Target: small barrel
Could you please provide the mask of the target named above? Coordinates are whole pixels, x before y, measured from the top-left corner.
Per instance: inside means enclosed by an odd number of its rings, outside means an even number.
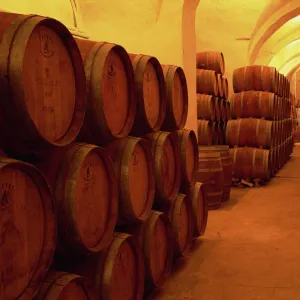
[[[186,192],[191,185],[192,187],[195,183],[195,173],[198,168],[198,147],[197,138],[195,132],[192,130],[183,129],[185,130],[180,130],[176,132],[177,136],[178,145],[180,152],[181,174],[181,191]]]
[[[0,147],[10,155],[21,155],[38,152],[49,148],[68,145],[76,138],[82,125],[85,113],[86,97],[86,87],[83,63],[76,42],[67,28],[59,21],[49,18],[33,15],[22,15],[4,12],[0,12],[0,38],[3,42],[0,48],[1,55],[0,68],[1,79],[0,90],[1,94],[0,125]]]
[[[175,199],[180,187],[181,173],[180,151],[178,145],[178,141],[176,133],[160,132],[149,134],[144,137],[149,141],[152,149],[152,154],[154,158],[155,180],[155,200],[160,209],[164,208],[169,206],[169,203]]]
[[[231,118],[231,106],[230,101],[225,100],[227,101],[225,101],[226,105],[225,103],[226,107],[226,122],[230,120]]]
[[[130,137],[128,137],[123,139],[117,140],[109,144],[106,148],[112,158],[114,164],[114,168],[118,183],[118,188],[119,208],[117,224],[129,223],[143,221],[149,217],[154,199],[155,188],[154,175],[154,161],[151,152],[151,146],[145,139]]]
[[[198,144],[201,145],[212,145],[213,137],[213,135],[212,122],[205,120],[199,120],[197,121],[198,133]]]
[[[206,94],[216,96],[218,96],[218,83],[217,74],[215,71],[205,70],[196,70],[196,92],[202,94]]]
[[[178,66],[166,65],[162,65],[164,76],[165,82],[166,104],[166,114],[164,122],[162,126],[162,130],[172,131],[180,129],[183,129],[186,123],[188,110],[188,94],[187,81],[184,72],[182,68]]]
[[[213,70],[217,72],[218,73],[223,75],[225,71],[225,64],[224,57],[222,52],[208,51],[204,52],[197,52],[196,55],[196,68],[199,69]]]
[[[216,117],[216,98],[210,95],[202,94],[197,94],[197,119],[201,119],[214,121]]]
[[[106,300],[142,300],[143,298],[145,273],[144,268],[144,263],[143,252],[139,241],[137,237],[124,233],[115,233],[113,241],[107,249],[95,255],[86,257],[77,262],[73,272],[87,278],[93,283],[97,297],[97,299]]]
[[[233,88],[235,93],[254,90],[257,91],[263,91],[267,92],[276,93],[279,85],[278,78],[278,73],[274,67],[255,65],[251,66],[247,66],[235,69],[233,73]]]
[[[88,300],[96,300],[98,299],[91,283],[87,278],[79,276],[74,274],[63,272],[55,272],[51,271],[47,276],[37,294],[34,299],[37,300],[58,300],[65,299]]]
[[[137,101],[137,113],[131,133],[131,135],[137,135],[139,136],[147,133],[159,131],[165,119],[166,111],[165,82],[162,68],[157,58],[151,56],[130,54],[131,59],[135,74],[135,86]]]
[[[221,145],[219,146],[204,147],[199,147],[199,151],[211,152],[215,152],[220,153],[221,162],[223,171],[223,185],[222,202],[227,201],[228,201],[230,197],[232,178],[232,172],[233,168],[232,159],[229,152],[229,146],[225,145]]]
[[[57,211],[58,223],[59,244],[57,250],[58,255],[61,259],[74,257],[100,251],[107,247],[110,244],[117,218],[118,204],[117,183],[113,165],[108,153],[102,148],[94,145],[79,143],[75,143],[63,149],[55,149],[33,162],[45,176],[52,187],[57,201],[55,202]]]
[[[226,143],[230,146],[237,146],[244,147],[242,146],[255,147],[260,147],[269,149],[275,145],[274,122],[261,119],[252,119],[251,118],[247,119],[231,120],[227,123],[226,132]]]
[[[228,82],[227,78],[222,77],[224,78],[222,79],[223,87],[223,97],[224,99],[228,99],[229,95]]]
[[[103,145],[117,138],[122,138],[128,135],[133,125],[136,112],[136,98],[134,92],[134,74],[130,59],[128,54],[122,46],[110,43],[97,42],[83,39],[77,39],[77,44],[80,50],[85,66],[85,73],[87,85],[87,103],[86,114],[83,125],[78,140],[89,143]]]
[[[7,158],[1,157],[0,160],[0,215],[0,234],[1,238],[0,245],[0,270],[1,278],[0,299],[32,299],[42,282],[51,263],[56,241],[56,222],[54,204],[54,198],[45,179],[37,169],[31,165],[23,162]]]
[[[193,236],[195,237],[203,236],[206,230],[208,217],[208,202],[203,183],[199,182],[196,182],[195,186],[189,188],[188,196],[191,201],[192,205],[193,223]]]
[[[182,194],[178,194],[176,198],[172,203],[170,209],[168,213],[172,226],[174,235],[173,241],[174,245],[174,253],[175,257],[184,256],[190,249],[192,245],[193,237],[193,220],[192,205],[190,199],[186,195]]]
[[[212,145],[218,145],[219,143],[219,123],[217,122],[212,122]]]
[[[252,91],[247,91],[245,92],[235,93],[232,98],[230,102],[231,106],[231,114],[233,118],[262,118],[270,120],[274,120],[278,118],[277,115],[277,96],[273,93],[268,92]]]
[[[219,152],[203,151],[199,151],[199,166],[198,170],[196,174],[196,180],[203,183],[206,192],[208,203],[208,209],[215,209],[219,208],[222,199],[224,180],[222,164],[221,158]]]
[[[272,159],[271,161],[272,156],[269,150],[247,147],[242,148],[233,148],[229,150],[233,161],[233,177],[236,178],[248,180],[255,179],[259,178],[265,180],[269,180],[272,173]]]

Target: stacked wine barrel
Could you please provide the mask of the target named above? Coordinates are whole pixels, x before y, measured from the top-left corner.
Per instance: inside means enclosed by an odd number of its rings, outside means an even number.
[[[288,79],[274,68],[266,66],[258,66],[254,65],[235,69],[233,75],[233,86],[235,94],[231,100],[231,115],[232,119],[228,122],[226,130],[226,142],[231,147],[230,151],[233,159],[233,177],[250,181],[264,181],[268,180],[285,164],[293,150],[292,125],[291,112],[290,87]]]
[[[170,272],[174,258],[187,252],[191,245],[193,237],[204,234],[207,220],[207,199],[203,184],[195,180],[198,161],[197,137],[193,131],[184,129],[188,108],[187,85],[183,70],[177,66],[161,65],[155,57],[127,53],[122,46],[110,43],[75,39],[64,25],[54,19],[31,15],[23,15],[0,12],[0,50],[2,58],[0,64],[1,91],[0,106],[0,207],[1,211],[0,226],[1,241],[0,254],[0,299],[71,299],[138,300],[143,298],[143,294],[162,284]]]
[[[198,135],[198,141],[199,145],[221,145],[225,143],[225,133],[227,121],[230,119],[230,103],[228,100],[228,83],[227,78],[224,77],[225,68],[224,55],[220,52],[198,52],[196,55],[196,81],[197,103]]]

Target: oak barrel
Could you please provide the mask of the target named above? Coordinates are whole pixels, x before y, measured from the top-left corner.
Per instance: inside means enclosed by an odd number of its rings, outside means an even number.
[[[128,137],[112,142],[106,147],[113,160],[115,172],[118,182],[119,211],[117,224],[137,222],[146,220],[149,217],[154,199],[155,188],[154,175],[154,161],[151,152],[151,145],[145,140],[141,138]]]
[[[212,144],[214,145],[218,145],[219,143],[219,123],[217,122],[212,122]]]
[[[210,145],[212,144],[213,136],[212,122],[205,120],[199,120],[197,121],[198,133],[197,131],[198,137],[198,144],[201,145]]]
[[[217,74],[215,71],[205,70],[196,70],[196,92],[202,94],[207,94],[215,96],[218,96],[218,83]]]
[[[51,271],[47,276],[38,292],[37,297],[36,295],[35,300],[59,300],[63,299],[90,300],[98,300],[95,293],[92,285],[89,280],[84,277],[79,276],[74,274],[63,272],[59,272]]]
[[[137,100],[137,113],[131,133],[131,135],[142,135],[151,132],[159,131],[165,119],[166,113],[165,83],[163,70],[157,58],[150,56],[138,54],[130,54],[131,59],[135,74],[135,88]]]
[[[117,182],[112,162],[107,152],[102,148],[94,145],[79,143],[74,143],[63,149],[55,149],[49,153],[33,162],[41,171],[52,186],[57,201],[55,202],[58,214],[58,226],[59,244],[57,248],[58,255],[62,258],[86,254],[102,250],[110,244],[113,234],[114,227],[116,223],[118,207]]]
[[[192,205],[190,199],[184,194],[178,194],[175,200],[172,203],[168,215],[172,225],[173,230],[173,234],[174,252],[175,257],[184,256],[190,249],[192,244],[193,238],[193,232],[194,228],[193,220]]]
[[[218,90],[218,97],[223,98],[224,96],[223,83],[223,79],[221,74],[217,74]]]
[[[203,151],[199,151],[199,166],[198,170],[196,174],[196,180],[203,183],[206,192],[208,203],[208,209],[216,209],[220,207],[223,192],[224,178],[221,158],[219,152]]]
[[[228,99],[229,95],[228,83],[228,79],[223,77],[222,81],[223,83],[223,97],[224,99]]]
[[[217,126],[218,136],[218,143],[219,145],[223,145],[225,142],[225,138],[224,123],[226,122],[218,122]]]
[[[192,204],[193,224],[193,236],[197,237],[205,234],[208,218],[208,204],[207,197],[205,191],[204,185],[200,182],[196,182],[195,186],[189,188],[188,196]]]
[[[221,121],[225,121],[223,122],[227,121],[227,117],[226,104],[225,100],[221,99],[220,103],[221,117]]]
[[[226,100],[225,102],[226,108],[226,121],[229,121],[231,118],[231,106],[230,101]]]
[[[0,209],[1,213],[0,224],[0,234],[1,238],[0,255],[0,300],[23,299],[32,299],[40,285],[50,265],[55,248],[56,236],[56,221],[53,197],[48,185],[45,179],[37,169],[31,165],[23,162],[1,157],[0,160]]]
[[[75,41],[68,29],[59,21],[49,18],[33,15],[23,15],[0,12],[0,38],[2,42],[0,46],[1,59],[0,64],[0,91],[1,95],[0,106],[0,147],[10,155],[21,155],[36,152],[56,146],[65,146],[75,139],[82,125],[85,113],[86,95],[86,89],[83,64]]]
[[[85,74],[87,86],[87,101],[86,114],[83,125],[78,140],[94,144],[103,145],[117,138],[121,138],[127,136],[132,128],[136,112],[136,99],[134,91],[134,74],[131,62],[129,56],[126,51],[122,46],[116,44],[103,42],[97,42],[89,40],[77,39],[77,44],[81,53],[85,68]]]
[[[168,65],[162,65],[164,76],[165,81],[166,109],[166,114],[164,122],[162,126],[163,130],[171,131],[180,129],[184,128],[187,119],[188,107],[188,93],[187,82],[185,74],[182,68],[178,66]]]
[[[233,177],[236,178],[243,179],[247,180],[259,178],[265,180],[269,180],[272,172],[272,162],[271,160],[272,156],[270,151],[265,149],[261,149],[248,147],[242,148],[233,148],[229,150],[232,157],[233,163]]]
[[[231,114],[233,118],[262,118],[270,120],[274,120],[278,119],[278,110],[277,112],[278,101],[277,97],[274,93],[257,91],[247,91],[245,92],[235,93],[230,101],[231,107]]]
[[[270,148],[275,145],[274,122],[266,120],[260,119],[248,118],[246,119],[231,120],[227,123],[226,132],[226,143],[230,146],[237,146],[244,147],[242,146],[255,147]]]
[[[222,52],[210,51],[207,51],[203,52],[197,52],[196,55],[196,68],[199,69],[213,70],[223,75],[225,71],[225,64],[224,57]]]
[[[203,146],[199,147],[199,151],[211,152],[215,152],[220,153],[221,162],[223,171],[223,184],[222,201],[228,201],[230,197],[232,179],[232,175],[233,167],[232,159],[229,152],[229,146],[225,145],[221,145],[217,146],[213,146],[207,147]]]
[[[155,202],[161,209],[169,206],[169,203],[175,199],[180,187],[181,173],[181,165],[180,150],[178,144],[178,140],[176,132],[171,133],[165,132],[157,132],[149,134],[144,137],[149,141],[152,149],[152,154],[154,158],[155,180]]]
[[[195,183],[195,173],[198,168],[198,146],[196,134],[193,130],[184,129],[176,132],[177,136],[178,145],[180,153],[181,173],[181,188],[182,192],[186,192],[191,185],[192,187]]]
[[[278,87],[279,86],[278,75],[276,68],[267,66],[254,65],[248,66],[238,68],[233,71],[233,88],[235,93],[254,90],[257,91],[262,91],[274,93],[277,93]]]
[[[215,112],[216,116],[216,119],[214,120],[219,121],[222,119],[222,110],[221,112],[222,106],[222,99],[218,98],[214,98],[216,99],[215,109],[216,113]]]
[[[78,262],[74,269],[74,273],[84,276],[91,280],[95,288],[98,299],[105,300],[143,300],[144,284],[144,280],[145,276],[144,269],[143,252],[138,238],[132,235],[121,233],[115,233],[113,241],[107,249],[95,255],[87,257],[80,262]]]
[[[216,98],[210,95],[202,94],[197,94],[197,119],[201,119],[214,121],[216,117]]]

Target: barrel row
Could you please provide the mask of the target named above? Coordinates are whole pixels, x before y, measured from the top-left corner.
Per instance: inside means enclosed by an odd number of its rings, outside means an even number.
[[[204,145],[208,146],[213,145],[221,145],[225,143],[225,136],[227,124],[227,122],[214,122],[206,120],[199,120],[197,121],[198,133],[198,144],[200,145]]]
[[[233,162],[233,178],[248,180],[249,181],[258,179],[267,181],[286,163],[290,156],[293,150],[294,141],[292,137],[289,137],[283,142],[277,146],[270,150],[265,149],[261,149],[249,147],[239,147],[230,149],[230,154],[232,158]]]
[[[226,100],[210,95],[202,94],[197,94],[197,119],[209,120],[214,121],[221,121],[226,122],[231,119],[230,114],[231,116],[230,107],[230,102]]]
[[[196,72],[196,92],[199,94],[205,94],[210,95],[224,99],[228,99],[228,82],[227,78],[222,77],[222,75],[217,73],[217,72],[211,70],[207,70],[197,69]]]
[[[269,120],[280,120],[285,118],[289,118],[291,113],[291,101],[290,99],[278,96],[274,93],[257,91],[247,91],[243,92],[235,93],[230,101],[231,116],[233,119],[242,118],[247,118],[251,117],[256,118],[263,118]]]
[[[290,90],[290,82],[284,75],[280,73],[273,67],[258,65],[252,65],[238,68],[234,70],[233,75],[233,89],[235,93],[246,91],[261,91],[274,93],[280,97],[289,98]]]
[[[23,15],[1,12],[1,40],[6,42],[1,43],[0,86],[1,95],[0,126],[0,147],[11,156],[42,152],[54,147],[64,147],[76,140],[82,142],[99,145],[105,145],[113,140],[123,138],[129,135],[139,136],[160,130],[172,131],[184,128],[187,119],[188,101],[187,83],[183,69],[179,66],[163,65],[154,57],[141,54],[129,54],[121,45],[74,38],[67,28],[57,20],[34,15]],[[23,57],[22,62],[13,57]]]
[[[246,146],[249,147],[259,147],[263,148],[270,149],[277,146],[283,142],[292,135],[292,129],[293,125],[291,117],[280,121],[273,121],[261,119],[249,118],[245,119],[231,120],[227,123],[226,130],[226,142],[229,146],[233,147],[237,146],[242,147]]]

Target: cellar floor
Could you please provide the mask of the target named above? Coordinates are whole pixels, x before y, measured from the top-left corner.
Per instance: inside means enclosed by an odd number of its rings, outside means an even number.
[[[172,275],[160,290],[148,299],[172,300],[300,300],[300,145],[296,145],[290,160],[266,186],[257,188],[233,188],[231,200],[222,206],[221,210],[209,212],[209,222],[205,236],[197,240],[191,253],[183,260],[179,261]]]

